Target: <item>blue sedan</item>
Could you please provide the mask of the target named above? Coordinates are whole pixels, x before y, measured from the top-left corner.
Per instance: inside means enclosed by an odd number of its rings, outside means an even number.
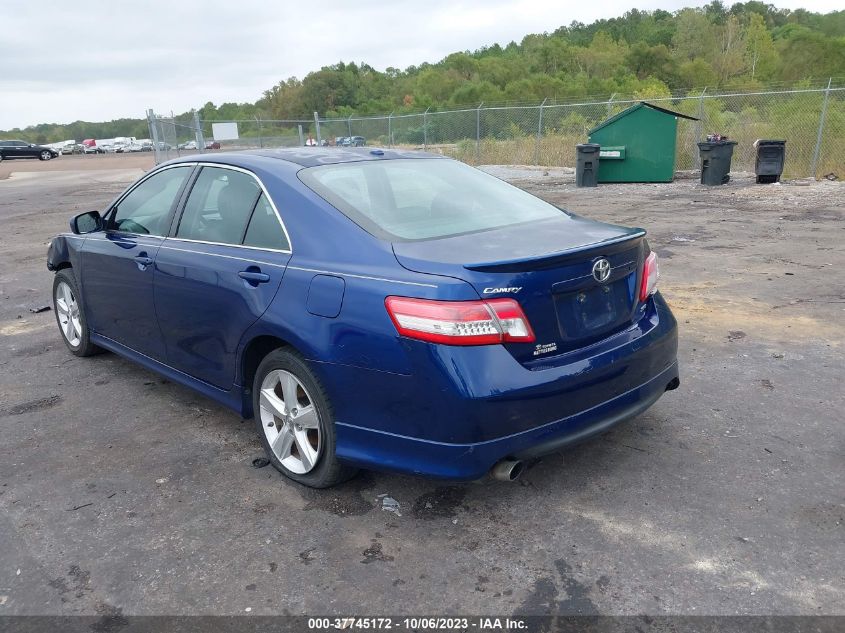
[[[642,230],[595,222],[567,212],[465,164],[437,156],[376,149],[308,148],[187,157],[161,165],[132,185],[103,212],[82,213],[71,220],[71,232],[56,236],[48,251],[48,268],[54,272],[54,306],[59,329],[70,352],[83,357],[108,349],[194,389],[254,421],[270,462],[283,474],[310,487],[327,487],[347,479],[361,467],[468,481],[489,473],[499,480],[516,479],[525,461],[586,439],[644,411],[666,391],[679,386],[676,321],[658,291],[658,262]]]

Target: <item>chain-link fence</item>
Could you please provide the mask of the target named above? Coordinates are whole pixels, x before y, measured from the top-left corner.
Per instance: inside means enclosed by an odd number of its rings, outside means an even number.
[[[316,122],[312,120],[263,120],[258,117],[246,120],[204,121],[195,113],[179,117],[158,115],[149,109],[147,116],[156,164],[186,154],[194,154],[220,150],[238,150],[259,148],[296,147],[304,145],[310,140],[316,143]]]
[[[321,118],[316,112],[313,120],[287,121],[266,120],[232,121],[201,121],[193,114],[178,120],[148,113],[158,163],[186,151],[192,153],[212,150],[296,146],[315,144],[334,146],[361,144],[435,151],[472,164],[524,164],[575,167],[575,145],[586,141],[589,130],[608,118],[641,101],[637,98],[614,95],[610,99],[560,103],[551,101],[530,105],[480,105],[472,108],[369,117]],[[787,139],[784,177],[823,176],[832,173],[845,178],[845,86],[836,86],[831,79],[824,87],[774,91],[718,93],[706,90],[692,94],[646,99],[650,103],[694,117],[699,120],[678,119],[676,170],[699,168],[697,142],[710,133],[719,133],[737,141],[732,164],[733,171],[753,171],[755,159],[753,143],[756,139]]]

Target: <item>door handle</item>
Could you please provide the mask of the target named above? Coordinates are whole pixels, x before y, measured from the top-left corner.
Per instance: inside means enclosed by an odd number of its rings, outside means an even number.
[[[239,277],[254,285],[260,283],[264,283],[269,282],[270,278],[268,274],[263,273],[259,271],[251,270],[245,270],[238,273]]]
[[[153,265],[153,259],[145,254],[146,253],[142,253],[132,259],[137,263],[139,270],[145,270],[147,266]]]

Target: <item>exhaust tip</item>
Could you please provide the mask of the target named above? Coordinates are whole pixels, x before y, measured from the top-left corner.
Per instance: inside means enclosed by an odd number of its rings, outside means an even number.
[[[675,377],[667,384],[665,390],[669,391],[677,389],[680,385],[680,381],[678,377]]]
[[[520,477],[524,471],[525,467],[523,462],[519,460],[511,460],[505,459],[495,464],[490,473],[492,478],[499,481],[514,481]]]

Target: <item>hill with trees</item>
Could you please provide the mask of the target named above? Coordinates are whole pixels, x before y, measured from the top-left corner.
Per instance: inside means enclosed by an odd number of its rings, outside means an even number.
[[[557,102],[594,97],[605,99],[614,93],[640,99],[686,94],[704,88],[750,90],[779,86],[817,86],[830,77],[841,76],[845,67],[845,10],[821,14],[800,9],[791,11],[753,0],[728,7],[717,0],[702,8],[686,8],[675,12],[630,10],[620,17],[600,20],[588,25],[576,22],[549,33],[526,35],[520,43],[496,44],[474,51],[456,52],[435,63],[425,63],[402,70],[390,67],[381,72],[365,63],[340,63],[313,71],[301,79],[291,77],[271,87],[254,103],[207,103],[198,110],[202,120],[310,120],[315,111],[326,117],[444,110],[462,105]],[[148,136],[145,119],[123,119],[104,123],[44,124],[0,132],[0,136],[24,138],[35,142],[118,136]]]

